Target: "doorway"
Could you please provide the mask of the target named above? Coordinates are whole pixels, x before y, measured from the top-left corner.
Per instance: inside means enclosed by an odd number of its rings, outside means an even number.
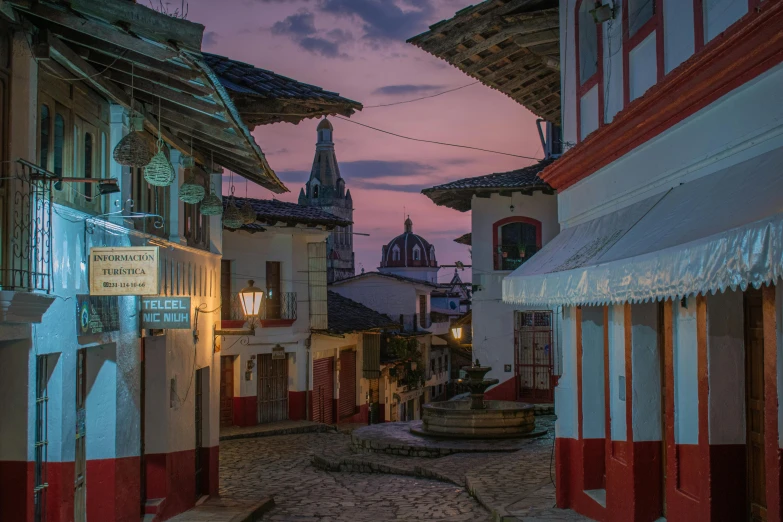
[[[233,426],[233,409],[234,387],[234,356],[220,356],[220,427]]]
[[[328,424],[334,424],[333,406],[334,388],[334,356],[315,360],[313,364],[313,421]]]
[[[339,373],[340,389],[340,394],[338,400],[339,418],[341,419],[353,416],[356,411],[356,351],[352,350],[344,350],[340,352],[340,369]]]
[[[746,438],[747,492],[749,520],[756,522],[766,521],[765,439],[764,426],[764,345],[762,299],[761,290],[749,289],[744,294],[745,367],[746,387]]]
[[[260,424],[288,420],[288,365],[287,354],[280,358],[274,358],[274,354],[259,354],[258,359],[258,420]]]
[[[195,433],[195,484],[196,500],[203,494],[203,473],[204,463],[202,459],[203,437],[203,381],[204,369],[202,368],[195,371],[195,417],[194,421]]]
[[[75,441],[75,457],[74,461],[75,471],[74,496],[74,522],[86,522],[86,405],[87,385],[86,362],[87,356],[86,349],[79,349],[77,353],[76,384],[76,418]]]
[[[518,398],[533,402],[552,402],[554,398],[554,389],[552,385],[553,363],[553,315],[551,309],[541,311],[515,311],[515,371],[518,382],[517,387]]]

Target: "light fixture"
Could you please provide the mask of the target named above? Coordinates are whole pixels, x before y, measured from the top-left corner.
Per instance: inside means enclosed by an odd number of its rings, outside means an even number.
[[[254,281],[250,280],[247,287],[243,288],[239,293],[239,299],[246,319],[250,321],[250,318],[258,316],[260,309],[261,303],[264,297],[264,291],[254,286]]]
[[[614,18],[615,14],[615,10],[614,6],[608,3],[604,4],[600,1],[595,1],[595,8],[589,11],[593,18],[596,24],[604,23],[609,20]]]
[[[515,209],[514,205],[512,203],[509,208],[510,212],[512,212],[513,213]]]
[[[451,332],[454,339],[459,341],[462,337],[462,327],[460,326],[455,326],[451,328]]]

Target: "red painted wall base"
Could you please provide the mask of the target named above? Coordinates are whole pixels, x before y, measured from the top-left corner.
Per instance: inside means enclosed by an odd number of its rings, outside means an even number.
[[[339,420],[339,423],[343,424],[358,423],[363,424],[367,424],[368,420],[368,404],[360,405],[356,414],[352,416],[343,418]]]
[[[306,407],[307,405],[306,400],[309,394],[311,399],[311,392],[299,391],[288,391],[288,398],[289,420],[305,420],[307,417]]]
[[[233,397],[233,421],[234,425],[243,427],[257,425],[258,423],[257,398],[256,396],[249,396],[245,397]]]
[[[165,520],[190,508],[195,504],[196,497],[195,484],[195,449],[163,454],[149,454],[145,455],[147,499],[164,499],[158,509],[158,520]]]
[[[33,498],[32,493],[34,486],[34,468],[32,462],[18,461],[0,461],[0,520],[10,520],[24,522],[33,521]]]
[[[502,382],[488,390],[485,394],[485,399],[491,400],[516,401],[516,383],[517,381],[515,377],[512,377],[507,380]]]
[[[87,520],[113,520],[119,522],[136,522],[139,518],[140,494],[140,457],[125,457],[127,458],[88,460],[86,464],[87,504]]]

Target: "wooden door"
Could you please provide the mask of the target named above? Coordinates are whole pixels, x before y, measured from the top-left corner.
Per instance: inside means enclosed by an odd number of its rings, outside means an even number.
[[[274,360],[272,354],[259,354],[258,359],[258,423],[265,423],[275,422],[288,419],[288,366],[287,357]]]
[[[354,415],[356,407],[356,352],[353,350],[345,350],[340,353],[340,372],[339,376],[340,388],[340,393],[338,401],[339,417],[340,419]]]
[[[334,357],[329,357],[320,359],[314,361],[313,366],[313,421],[328,424],[334,424],[333,407],[334,383]]]
[[[75,447],[74,521],[79,522],[86,522],[86,405],[87,380],[86,369],[86,349],[77,350],[76,389],[76,414]]]
[[[517,392],[518,398],[533,402],[550,402],[554,400],[554,387],[552,383],[552,375],[554,367],[553,354],[553,317],[551,311],[515,311],[515,369],[517,381]]]
[[[766,521],[765,441],[764,432],[764,348],[762,302],[761,291],[750,289],[745,292],[744,304],[745,320],[746,386],[746,412],[747,492],[749,519],[753,521]]]
[[[221,373],[220,382],[220,427],[233,426],[233,408],[234,386],[234,371],[233,366],[234,360],[234,356],[220,356],[221,363],[220,368]]]
[[[281,266],[280,262],[266,261],[266,319],[279,319],[281,315]]]

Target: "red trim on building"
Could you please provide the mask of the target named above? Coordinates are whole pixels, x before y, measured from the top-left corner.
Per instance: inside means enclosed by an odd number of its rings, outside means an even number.
[[[353,416],[346,417],[339,419],[338,423],[343,424],[368,424],[368,404],[363,404],[358,406],[357,411]]]
[[[542,225],[540,221],[533,218],[518,216],[512,216],[496,221],[492,226],[493,250],[493,265],[495,270],[500,270],[500,258],[498,254],[499,240],[499,229],[503,226],[510,223],[526,223],[536,227],[536,249],[542,249]]]
[[[288,391],[288,407],[289,409],[288,416],[290,420],[305,420],[307,417],[306,406],[307,408],[307,400],[308,394],[311,398],[311,392],[299,391]]]
[[[22,461],[0,461],[0,520],[32,522],[34,512],[34,501],[32,493],[34,486],[34,463]]]
[[[783,25],[783,1],[767,1],[737,22],[666,76],[641,97],[635,100],[615,116],[612,124],[601,127],[543,171],[540,176],[555,189],[562,190],[585,178],[697,112],[738,87],[750,81],[783,61],[783,33],[779,30]]]
[[[233,397],[233,424],[236,426],[251,426],[258,424],[257,396],[246,396],[244,397]]]
[[[777,336],[775,286],[763,286],[762,292],[763,335],[764,339],[764,423],[767,512],[767,520],[781,520],[781,464],[779,446],[778,420],[777,359]]]
[[[47,492],[47,522],[56,522],[73,520],[74,514],[74,480],[75,466],[73,461],[67,462],[47,462],[47,481],[49,485]],[[3,503],[0,499],[0,507]],[[0,520],[4,520],[1,515]]]
[[[195,449],[161,454],[145,454],[147,499],[163,499],[162,503],[157,507],[158,520],[165,520],[185,511],[194,506],[196,500],[195,479]],[[213,472],[211,466],[213,461],[207,461],[210,467],[207,476],[217,472],[217,465]],[[218,458],[217,447],[210,459]],[[210,478],[210,488],[217,488],[217,482],[213,484]],[[134,520],[138,520],[138,511]],[[97,518],[100,520],[111,520],[109,519]],[[88,477],[88,493],[89,489],[89,475]]]
[[[694,49],[697,54],[699,52],[704,48],[705,44],[704,21],[704,13],[703,0],[693,0],[694,20]]]
[[[288,327],[293,325],[296,319],[263,319],[258,321],[261,327],[265,328]]]
[[[582,329],[582,309],[580,305],[574,308],[575,334],[576,366],[577,394],[577,424],[578,422],[577,439],[583,440],[583,376],[582,372],[583,366],[582,362],[583,354]]]
[[[582,141],[581,130],[581,98],[592,88],[597,85],[598,87],[598,105],[597,109],[598,113],[597,118],[599,130],[605,124],[604,111],[603,52],[603,29],[601,24],[597,24],[596,28],[597,64],[596,72],[582,84],[580,75],[579,22],[579,12],[582,2],[591,0],[578,0],[575,5],[575,14],[574,18],[575,32],[575,66],[576,72],[575,76],[576,88],[576,120],[577,142]]]
[[[120,522],[137,522],[139,518],[140,495],[140,461],[138,456],[114,459],[102,459],[86,460],[87,511],[87,520],[110,520]]]
[[[630,37],[629,6],[629,0],[623,0],[622,17],[622,28],[623,40],[622,44],[623,62],[623,107],[627,106],[630,102],[630,53],[653,32],[656,32],[656,80],[661,82],[665,73],[664,58],[665,54],[664,41],[663,0],[654,1],[654,12],[650,19]]]
[[[513,401],[517,400],[517,392],[518,388],[517,383],[518,381],[516,376],[508,379],[494,386],[485,393],[485,399],[490,400]]]
[[[712,503],[712,512],[720,515],[720,520],[744,520],[746,516],[746,448],[744,444],[734,445],[709,445],[710,459],[710,496]],[[767,520],[775,520],[771,518]]]
[[[204,447],[200,448],[201,454],[201,462],[203,463],[201,487],[202,493],[210,495],[219,495],[219,446],[213,446],[211,447]]]

